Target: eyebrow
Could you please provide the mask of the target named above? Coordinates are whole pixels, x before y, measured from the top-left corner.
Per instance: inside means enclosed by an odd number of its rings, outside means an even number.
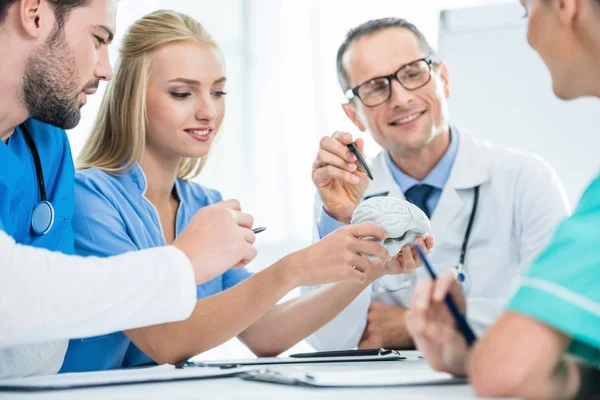
[[[188,79],[180,77],[178,78],[172,79],[167,82],[171,83],[174,82],[178,82],[190,85],[199,86],[200,86],[200,81]],[[222,83],[226,82],[227,78],[226,77],[222,77],[215,81],[214,81],[213,85]]]
[[[112,43],[112,42],[114,38],[114,34],[111,29],[103,25],[98,25],[97,27],[104,30],[108,35],[108,43]]]

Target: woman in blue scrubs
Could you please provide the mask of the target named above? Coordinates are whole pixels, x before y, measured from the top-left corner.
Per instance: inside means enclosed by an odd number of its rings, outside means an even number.
[[[136,22],[125,36],[121,52],[122,60],[104,98],[95,127],[80,157],[75,189],[76,207],[73,222],[76,250],[79,254],[105,256],[171,243],[199,209],[222,200],[219,192],[188,181],[200,172],[224,117],[225,75],[221,53],[213,40],[195,20],[182,14],[168,11],[157,11]],[[378,242],[359,240],[363,236],[385,237],[386,233],[373,224],[362,224],[338,230],[310,247],[290,255],[253,276],[244,268],[233,268],[211,281],[197,287],[198,302],[191,318],[184,322],[159,325],[99,337],[71,340],[62,372],[109,369],[136,366],[151,363],[176,363],[216,346],[236,336],[259,356],[271,356],[279,354],[327,323],[375,279],[386,273],[410,272],[416,266],[412,255],[390,261],[386,250]],[[282,297],[295,287],[338,282],[317,292],[277,305]],[[380,260],[369,263],[361,254],[375,254]]]

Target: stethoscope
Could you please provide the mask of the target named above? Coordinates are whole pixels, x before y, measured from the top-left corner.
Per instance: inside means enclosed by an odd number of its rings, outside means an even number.
[[[468,244],[477,209],[479,198],[479,186],[474,187],[474,197],[473,204],[466,232],[464,237],[460,255],[459,262],[452,270],[458,282],[460,283],[463,290],[467,290],[466,283],[466,276],[464,266]]]
[[[37,148],[29,131],[24,122],[20,127],[27,145],[32,155],[34,161],[41,201],[33,208],[31,224],[31,229],[38,235],[45,235],[50,231],[53,225],[55,217],[55,212],[52,204],[48,201],[45,186],[42,166],[39,154]]]
[[[474,188],[474,196],[472,208],[468,224],[463,240],[458,264],[451,269],[462,288],[466,291],[467,287],[467,275],[464,267],[465,263],[468,245],[477,210],[479,199],[479,186]],[[376,280],[377,286],[381,288],[383,292],[396,292],[411,286],[414,284],[408,276],[401,280],[399,276],[390,276],[393,282],[386,281],[386,277]],[[396,283],[397,285],[392,286],[392,283]]]

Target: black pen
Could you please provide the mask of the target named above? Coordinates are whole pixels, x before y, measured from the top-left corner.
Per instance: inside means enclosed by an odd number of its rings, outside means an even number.
[[[347,145],[347,147],[357,158],[359,163],[366,173],[370,180],[374,180],[372,173],[369,168],[364,158],[356,146],[354,142],[351,142],[353,143]]]
[[[256,234],[260,233],[266,230],[268,228],[264,227],[257,227],[259,228],[255,228],[251,230]]]
[[[449,293],[445,296],[445,302],[452,315],[456,321],[459,329],[466,341],[469,348],[477,339],[474,333],[463,314],[459,310]],[[414,246],[418,253],[426,268],[433,280],[438,279],[428,259],[425,254],[425,251],[418,245]]]
[[[363,356],[371,356],[384,355],[392,352],[385,352],[388,350],[378,349],[359,349],[357,350],[350,350],[328,351],[317,352],[307,353],[300,353],[292,354],[288,357],[295,358],[312,358],[335,357],[340,357]]]

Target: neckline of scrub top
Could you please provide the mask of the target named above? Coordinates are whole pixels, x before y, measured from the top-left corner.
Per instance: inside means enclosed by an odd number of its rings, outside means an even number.
[[[143,197],[147,199],[146,197],[146,193],[148,186],[147,178],[140,164],[136,161],[130,168],[121,174],[121,175],[130,177],[135,184],[138,189]],[[182,183],[181,179],[177,177],[175,180],[174,189],[176,195],[181,206],[185,204],[184,196],[181,195],[182,191],[181,187]]]
[[[160,221],[160,216],[154,204],[146,197],[146,193],[148,185],[146,176],[139,162],[135,162],[129,169],[125,171],[122,175],[129,177],[133,182],[139,191],[141,196],[154,210],[156,214],[157,222],[159,224],[161,231],[163,230]],[[183,189],[180,185],[184,184],[180,178],[176,177],[174,186],[174,190],[179,202],[179,205],[176,212],[176,236],[180,233],[183,228],[179,226],[179,217],[181,209],[185,209],[186,213],[190,212],[188,205],[181,193]],[[163,233],[163,240],[164,238],[164,230]]]
[[[406,174],[394,163],[388,150],[384,151],[386,161],[394,179],[403,193],[415,186],[421,184],[426,184],[442,191],[448,180],[458,151],[458,144],[459,138],[452,126],[450,129],[450,144],[444,155],[429,174],[421,181],[415,179]]]

